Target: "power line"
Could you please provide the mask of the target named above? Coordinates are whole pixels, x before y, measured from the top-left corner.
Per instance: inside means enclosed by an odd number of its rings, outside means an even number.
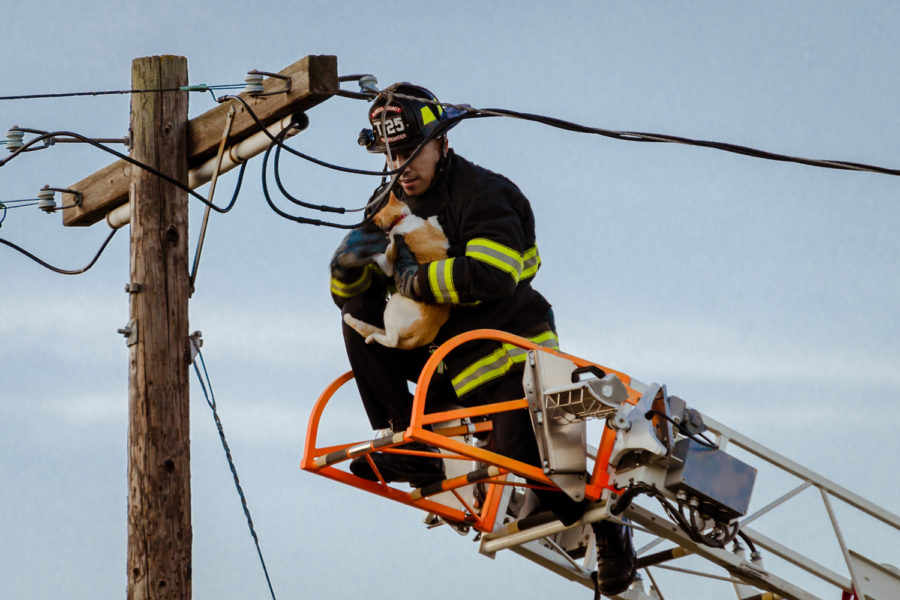
[[[251,535],[256,547],[259,559],[262,567],[272,600],[276,600],[270,577],[263,557],[259,541],[248,506],[225,435],[224,429],[218,414],[216,402],[208,372],[198,343],[192,335],[191,340],[192,348],[196,350],[203,373],[202,377],[196,360],[193,361],[193,366],[206,401],[212,412],[219,436],[224,449],[227,461],[232,474],[234,483],[239,496]]]
[[[142,93],[156,93],[180,91],[197,92],[203,92],[215,90],[231,90],[244,88],[246,84],[224,84],[216,85],[196,84],[171,88],[143,89],[107,90],[97,91],[73,92],[49,93],[31,94],[7,96],[0,96],[0,101],[57,98],[111,95],[116,95]]]
[[[537,122],[560,129],[581,133],[600,135],[624,141],[666,143],[672,143],[704,147],[770,160],[795,163],[823,168],[870,172],[895,176],[900,176],[900,170],[863,163],[828,159],[815,159],[786,155],[736,144],[655,133],[615,130],[586,126],[558,118],[500,108],[490,108],[478,109],[465,104],[444,103],[403,94],[393,93],[395,97],[410,99],[465,113],[442,121],[437,134],[431,137],[436,137],[451,127],[461,119],[476,117],[507,117]],[[365,92],[358,94],[370,99],[378,95],[373,92]]]
[[[113,228],[91,261],[84,268],[73,270],[67,270],[52,265],[39,258],[30,252],[14,243],[0,237],[0,243],[9,247],[21,253],[35,262],[48,269],[54,272],[65,275],[76,275],[84,273],[92,267],[97,261],[118,230]]]
[[[34,138],[19,148],[7,158],[0,160],[0,168],[27,150],[30,146],[45,139],[60,136],[68,136],[88,144],[149,172],[154,175],[183,190],[214,210],[222,214],[229,212],[233,208],[236,196],[232,198],[232,202],[224,208],[217,206],[185,184],[173,178],[150,166],[94,140],[70,131],[57,131],[45,133]]]

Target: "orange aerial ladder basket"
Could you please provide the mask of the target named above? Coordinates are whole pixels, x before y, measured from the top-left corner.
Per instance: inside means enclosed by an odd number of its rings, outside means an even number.
[[[478,435],[492,430],[491,416],[508,411],[528,409],[528,401],[523,398],[466,408],[458,407],[430,412],[426,402],[427,390],[433,375],[446,356],[460,345],[473,340],[488,339],[513,345],[531,352],[545,352],[567,359],[579,367],[595,367],[619,377],[628,392],[627,402],[635,405],[641,394],[630,387],[631,379],[628,375],[583,359],[541,346],[521,337],[497,330],[483,329],[463,333],[447,341],[434,352],[423,368],[416,385],[409,428],[390,437],[319,447],[317,443],[320,423],[325,409],[334,394],[353,377],[352,371],[345,373],[332,382],[317,399],[310,417],[301,468],[383,497],[426,511],[458,527],[472,527],[481,532],[494,530],[503,492],[510,487],[541,487],[559,490],[541,468],[507,457],[478,444]],[[342,463],[377,452],[432,456],[436,453],[408,450],[402,447],[414,440],[439,449],[447,471],[447,479],[410,490],[402,489],[383,480],[369,457],[370,464],[381,480],[377,482],[360,478],[341,467]],[[616,436],[614,431],[605,428],[585,484],[585,499],[598,501],[604,489],[616,490],[609,483],[608,462]],[[475,494],[476,484],[481,489]]]

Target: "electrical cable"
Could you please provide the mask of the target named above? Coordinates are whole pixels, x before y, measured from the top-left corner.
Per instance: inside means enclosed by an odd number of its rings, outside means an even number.
[[[717,548],[723,548],[740,533],[739,523],[735,522],[729,529],[728,524],[716,523],[710,534],[706,534],[702,532],[703,523],[697,523],[695,519],[700,518],[696,508],[692,507],[690,516],[684,515],[683,504],[680,500],[677,509],[655,486],[645,483],[630,484],[619,498],[615,501],[610,510],[611,514],[616,516],[624,512],[631,504],[636,496],[644,494],[657,499],[668,517],[692,540],[698,543]]]
[[[196,349],[206,382],[200,372],[195,359],[193,365],[206,401],[212,412],[219,436],[225,452],[227,461],[232,474],[234,483],[239,496],[249,529],[255,545],[272,600],[276,599],[271,581],[262,553],[259,541],[247,503],[225,435],[224,429],[218,414],[215,398],[209,376],[202,353],[196,343],[191,345]]]
[[[688,430],[681,422],[676,420],[664,412],[659,410],[651,409],[644,414],[645,419],[650,420],[654,416],[660,416],[676,427],[680,433],[699,444],[710,449],[718,449],[718,446],[701,433],[695,433]]]
[[[37,198],[27,198],[25,199],[20,199],[0,201],[0,204],[5,205],[16,203],[26,203],[37,202]]]
[[[265,199],[274,212],[282,217],[299,223],[343,229],[351,229],[364,226],[372,220],[377,209],[386,198],[400,174],[422,151],[429,142],[440,135],[455,124],[455,122],[442,122],[412,151],[404,163],[394,170],[375,171],[356,169],[334,165],[307,155],[288,146],[283,143],[285,129],[277,135],[272,134],[265,126],[247,101],[239,96],[223,96],[219,101],[234,100],[239,101],[257,125],[270,139],[271,143],[263,158],[262,177],[262,186]],[[344,172],[382,177],[383,184],[370,198],[365,207],[358,209],[343,209],[343,212],[355,212],[359,210],[368,210],[369,212],[362,222],[351,225],[342,224],[291,215],[277,208],[271,200],[266,179],[268,158],[273,146],[277,146],[278,150],[284,149],[290,153],[316,164]],[[326,207],[304,203],[286,192],[280,184],[280,176],[276,173],[276,180],[283,194],[293,203],[324,212],[342,212],[336,207]],[[391,186],[385,186],[384,181],[386,176],[392,176]],[[463,114],[456,119],[458,120],[480,116]],[[276,151],[276,156],[280,158],[280,153]]]
[[[751,555],[758,554],[757,549],[754,543],[746,533],[740,530],[739,529],[738,535],[747,545],[751,551]]]
[[[280,163],[280,154],[286,134],[291,127],[283,129],[276,137],[277,145],[274,156],[273,167],[273,173],[279,190],[286,199],[299,206],[323,212],[332,212],[342,214],[348,211],[343,207],[339,207],[323,205],[318,205],[305,202],[295,197],[288,192],[283,185],[280,176],[279,161]]]
[[[113,228],[94,257],[85,267],[75,270],[68,270],[59,268],[49,264],[23,248],[7,240],[0,238],[1,243],[23,254],[32,260],[52,271],[60,274],[69,275],[75,275],[84,273],[92,267],[97,261],[118,230]]]
[[[812,159],[781,154],[730,143],[696,139],[665,134],[614,130],[585,126],[558,118],[498,108],[489,108],[479,109],[463,104],[442,103],[428,99],[394,93],[395,97],[410,99],[483,117],[508,117],[537,122],[560,129],[581,133],[595,134],[624,141],[663,143],[674,143],[709,148],[769,160],[796,163],[823,168],[870,172],[895,176],[900,176],[900,170],[862,163],[827,159]],[[378,96],[373,92],[361,92],[368,99]],[[441,122],[446,123],[463,117],[456,116]]]
[[[38,99],[87,96],[116,95],[140,93],[154,93],[180,91],[200,91],[204,92],[216,89],[240,89],[245,87],[245,84],[222,84],[216,85],[196,84],[170,88],[146,89],[110,90],[100,91],[78,92],[49,93],[8,96],[0,96],[0,101],[11,100]]]
[[[241,102],[251,118],[265,135],[274,143],[279,144],[288,152],[303,159],[324,167],[348,173],[384,177],[399,174],[419,155],[426,144],[437,135],[429,136],[411,153],[409,158],[398,169],[377,171],[352,168],[333,164],[308,155],[290,147],[279,143],[275,137],[265,126],[245,99],[239,96],[228,95],[221,97],[219,101],[234,100]],[[447,129],[439,127],[435,129],[442,132]]]
[[[115,156],[148,172],[179,188],[194,197],[213,210],[221,214],[229,212],[234,205],[235,196],[230,204],[223,208],[216,205],[186,185],[154,168],[129,156],[84,136],[70,131],[58,131],[47,133],[34,138],[4,159],[0,160],[0,168],[6,164],[22,152],[26,151],[28,147],[46,138],[60,136],[68,136],[86,143]]]
[[[273,136],[273,141],[269,146],[263,156],[261,183],[264,198],[271,209],[278,215],[288,220],[303,224],[331,227],[338,229],[355,229],[366,225],[371,222],[377,212],[374,207],[361,222],[352,224],[344,224],[331,222],[299,216],[292,215],[281,210],[273,202],[270,195],[266,178],[268,160],[273,148],[279,145],[278,138],[283,131],[277,136]],[[385,201],[399,174],[395,174],[389,185],[383,185],[375,190],[367,204],[367,208],[379,206]]]
[[[371,96],[364,93],[356,92],[348,90],[339,89],[335,94],[339,96],[355,99],[370,100]]]
[[[7,206],[5,202],[0,202],[4,209],[11,209],[22,208],[32,206],[39,204],[39,201],[36,200],[28,202],[22,203],[11,206]]]

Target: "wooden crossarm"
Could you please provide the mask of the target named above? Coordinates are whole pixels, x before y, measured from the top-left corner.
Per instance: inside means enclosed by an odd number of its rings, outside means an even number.
[[[337,60],[335,56],[317,55],[304,57],[278,73],[290,78],[290,92],[263,96],[255,99],[243,92],[240,96],[246,99],[263,124],[267,126],[291,114],[309,109],[334,95],[338,89]],[[62,211],[64,226],[89,226],[103,219],[109,210],[128,202],[132,166],[121,158],[68,188],[82,193],[82,205]],[[229,138],[229,146],[237,143],[258,131],[258,127],[240,102],[229,102],[221,104],[191,120],[188,125],[188,164],[190,168],[200,165],[214,155],[220,141],[229,104],[235,105],[236,114]],[[284,89],[286,81],[270,76],[263,81],[264,93]],[[63,204],[74,204],[74,194],[64,194]]]

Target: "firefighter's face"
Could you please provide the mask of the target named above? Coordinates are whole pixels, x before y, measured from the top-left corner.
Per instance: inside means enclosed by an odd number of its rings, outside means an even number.
[[[401,174],[398,181],[406,194],[410,196],[418,196],[428,190],[434,178],[438,162],[441,156],[442,139],[436,139],[429,142]],[[395,169],[401,166],[411,155],[412,149],[392,152],[392,160],[388,161],[389,169]]]

